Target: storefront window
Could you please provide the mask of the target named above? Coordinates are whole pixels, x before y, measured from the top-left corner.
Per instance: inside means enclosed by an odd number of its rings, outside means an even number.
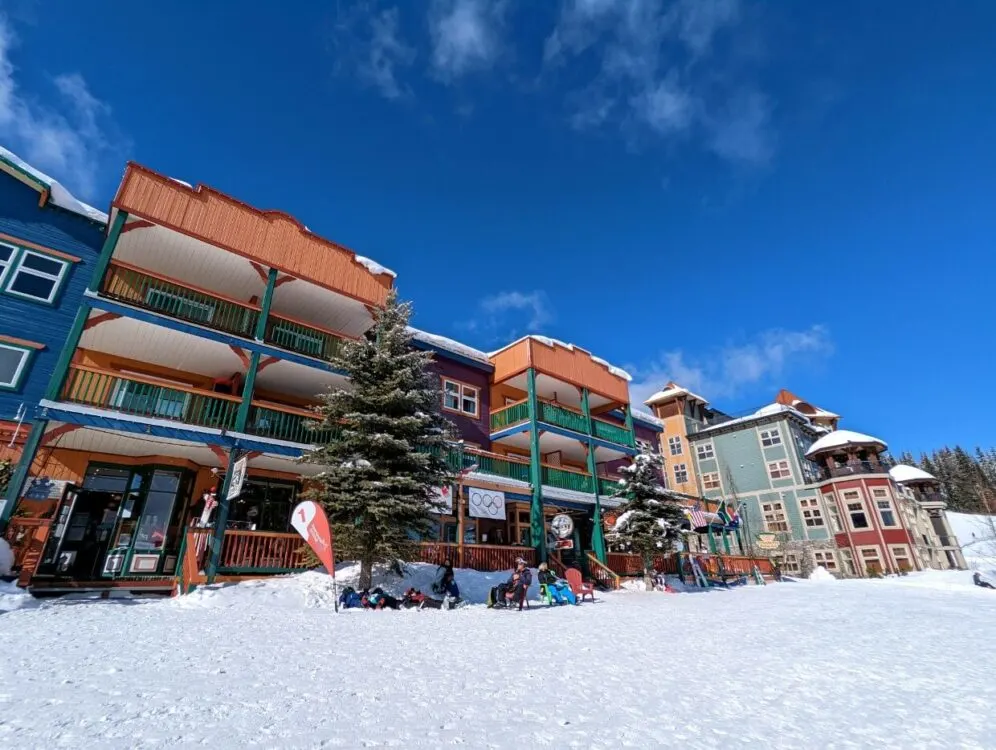
[[[251,478],[246,481],[240,496],[232,502],[229,517],[229,527],[250,530],[278,532],[287,532],[290,528],[290,515],[296,501],[297,485],[257,478]]]
[[[159,550],[164,547],[173,509],[180,483],[181,474],[177,472],[157,471],[152,476],[136,537],[136,549]]]

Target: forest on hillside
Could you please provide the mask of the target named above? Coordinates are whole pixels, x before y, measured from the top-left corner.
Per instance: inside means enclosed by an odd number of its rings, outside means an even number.
[[[977,448],[971,453],[957,445],[954,449],[946,447],[921,456],[918,460],[906,451],[899,458],[900,462],[919,467],[937,478],[948,501],[948,509],[959,512],[996,514],[996,448],[985,449]]]

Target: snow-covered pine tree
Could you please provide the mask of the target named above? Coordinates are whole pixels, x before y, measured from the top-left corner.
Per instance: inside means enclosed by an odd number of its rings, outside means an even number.
[[[453,482],[454,476],[444,461],[451,424],[440,415],[441,398],[438,381],[428,370],[431,354],[413,348],[407,327],[411,310],[410,303],[399,303],[393,291],[382,309],[374,311],[374,325],[359,341],[345,343],[329,362],[350,375],[350,386],[330,390],[321,396],[319,429],[339,429],[340,438],[307,454],[303,461],[325,467],[311,496],[323,505],[335,532],[337,548],[361,561],[360,588],[370,587],[373,563],[408,559],[415,550],[413,538],[426,533],[432,525],[429,510],[435,489]]]
[[[674,541],[679,538],[681,525],[685,518],[683,510],[662,485],[661,474],[663,462],[660,456],[654,453],[641,453],[635,457],[632,464],[618,469],[623,476],[620,481],[621,489],[617,496],[628,498],[613,529],[607,535],[607,541],[641,556],[647,590],[653,589],[653,560],[655,556],[663,554],[672,549]]]

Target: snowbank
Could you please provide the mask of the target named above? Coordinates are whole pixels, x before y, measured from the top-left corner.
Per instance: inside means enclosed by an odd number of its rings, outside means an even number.
[[[836,581],[836,579],[824,566],[817,566],[809,575],[808,580],[814,582],[827,582]]]
[[[17,587],[14,582],[8,582],[0,581],[0,614],[11,611],[36,606],[39,602],[23,589]]]
[[[13,566],[14,560],[13,552],[8,542],[4,539],[0,537],[0,576],[4,576],[9,575]]]

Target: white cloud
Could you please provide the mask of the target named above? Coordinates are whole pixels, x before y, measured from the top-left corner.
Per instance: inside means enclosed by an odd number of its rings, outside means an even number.
[[[474,332],[486,338],[488,343],[499,342],[503,343],[529,333],[540,333],[545,326],[554,320],[553,310],[545,293],[539,290],[525,292],[513,290],[501,292],[484,298],[479,302],[479,311],[477,316],[459,325],[464,330]]]
[[[759,165],[770,159],[774,152],[769,101],[744,79],[750,67],[736,60],[718,59],[714,54],[717,37],[724,32],[735,33],[741,17],[739,0],[563,0],[558,22],[544,44],[544,63],[548,73],[571,66],[573,72],[591,63],[592,74],[583,86],[568,97],[569,121],[576,129],[595,129],[612,126],[622,128],[630,138],[641,133],[664,139],[698,134],[703,145],[727,161]]]
[[[358,70],[361,79],[378,89],[386,99],[397,99],[408,94],[408,89],[399,80],[395,69],[411,65],[415,58],[415,50],[402,40],[399,30],[399,12],[397,8],[389,8],[375,15],[370,19],[370,40],[366,57],[359,63]]]
[[[432,47],[432,64],[437,79],[448,83],[472,71],[490,69],[497,61],[503,49],[502,36],[506,6],[505,0],[433,0],[428,17],[429,30]]]
[[[815,325],[807,329],[796,331],[777,329],[765,331],[745,342],[731,344],[697,355],[690,355],[681,349],[663,352],[656,360],[644,367],[626,367],[635,375],[630,387],[633,403],[640,403],[672,380],[710,400],[731,397],[753,389],[773,387],[778,379],[794,366],[826,358],[832,354],[833,346],[829,333],[823,326]]]
[[[0,15],[0,135],[16,153],[30,163],[47,172],[86,199],[94,197],[100,165],[105,158],[126,147],[110,118],[111,108],[92,94],[83,76],[79,73],[63,74],[55,77],[52,82],[60,98],[58,109],[40,104],[36,98],[24,95],[20,90],[17,78],[17,70],[10,57],[18,40],[6,17]]]

